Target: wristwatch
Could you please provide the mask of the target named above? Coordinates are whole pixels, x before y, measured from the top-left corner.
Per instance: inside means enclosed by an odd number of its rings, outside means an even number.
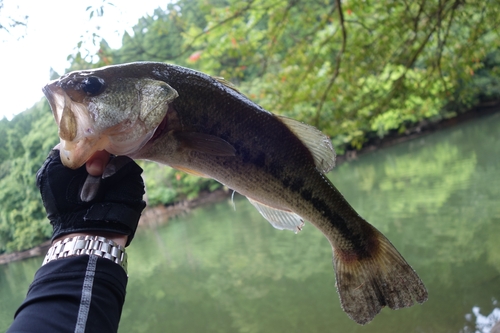
[[[84,255],[94,255],[111,260],[122,267],[127,273],[127,254],[124,247],[118,244],[113,241],[100,236],[76,236],[60,240],[52,244],[48,251],[42,264],[42,266],[48,263],[48,262],[62,258]]]

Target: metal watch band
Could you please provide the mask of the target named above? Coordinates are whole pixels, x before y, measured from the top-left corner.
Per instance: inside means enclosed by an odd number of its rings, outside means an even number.
[[[52,244],[48,251],[42,264],[42,266],[48,263],[48,262],[62,258],[84,255],[94,255],[111,260],[124,268],[125,272],[127,272],[127,253],[125,252],[125,248],[111,240],[98,236],[76,236],[60,240]]]

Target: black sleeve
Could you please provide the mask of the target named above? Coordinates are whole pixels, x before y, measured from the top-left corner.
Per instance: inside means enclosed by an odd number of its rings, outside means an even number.
[[[104,259],[94,255],[84,255],[51,261],[38,270],[28,292],[27,297],[16,312],[14,322],[6,333],[55,332],[73,332],[77,333],[92,332],[117,332],[126,290],[127,276],[122,267],[108,259]]]

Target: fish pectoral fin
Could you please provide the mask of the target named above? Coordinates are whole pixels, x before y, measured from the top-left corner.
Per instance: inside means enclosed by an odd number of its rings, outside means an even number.
[[[332,144],[329,138],[315,127],[306,124],[293,119],[281,116],[277,116],[279,120],[289,128],[302,142],[309,150],[313,156],[317,168],[325,174],[332,170],[335,165],[335,161],[336,155]]]
[[[171,167],[178,170],[195,176],[207,178],[212,178],[202,173],[185,167],[173,165]]]
[[[235,156],[236,151],[234,147],[226,141],[218,137],[211,135],[202,133],[194,132],[178,132],[174,134],[176,138],[179,142],[182,148],[185,148],[216,156]]]
[[[296,233],[302,230],[304,224],[304,220],[298,215],[291,211],[279,209],[272,207],[247,197],[250,202],[273,227],[280,230],[290,230]]]

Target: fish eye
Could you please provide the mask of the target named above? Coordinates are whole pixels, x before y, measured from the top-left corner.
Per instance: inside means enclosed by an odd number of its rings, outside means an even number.
[[[89,96],[94,96],[101,92],[102,89],[104,85],[104,80],[98,77],[92,76],[85,78],[82,83],[82,88],[85,93]]]

